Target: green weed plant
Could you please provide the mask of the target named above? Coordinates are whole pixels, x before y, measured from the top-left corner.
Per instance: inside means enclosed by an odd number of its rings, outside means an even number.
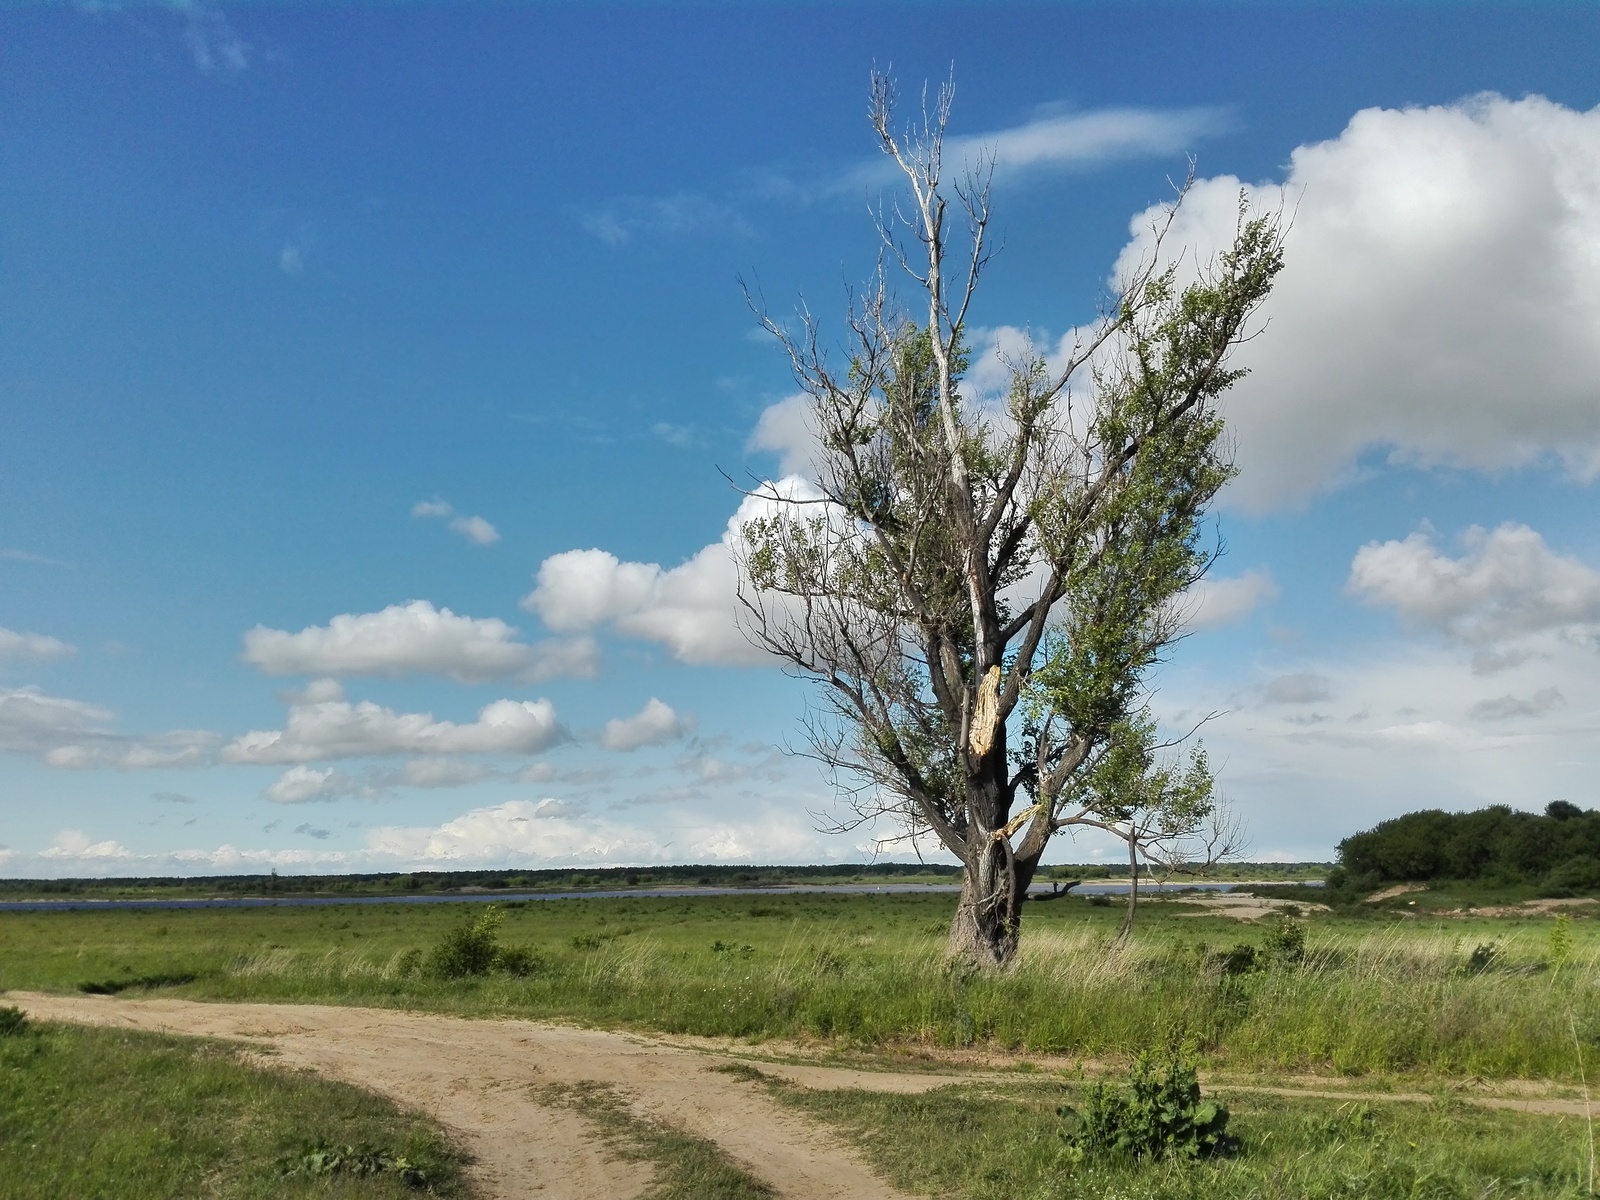
[[[1089,1153],[1109,1153],[1137,1160],[1159,1161],[1167,1158],[1200,1159],[1227,1153],[1237,1146],[1237,1139],[1228,1136],[1229,1110],[1220,1101],[1202,1098],[1194,1048],[1186,1047],[1163,1056],[1148,1051],[1135,1056],[1126,1088],[1115,1088],[1099,1082],[1092,1086],[1081,1112],[1065,1105],[1059,1112],[1076,1126],[1071,1139],[1077,1147]]]

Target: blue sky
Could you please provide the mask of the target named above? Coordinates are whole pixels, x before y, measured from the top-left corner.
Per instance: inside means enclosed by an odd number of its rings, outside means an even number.
[[[386,5],[212,5],[192,3],[8,7],[0,18],[0,872],[12,875],[359,869],[597,862],[855,860],[871,850],[871,833],[821,834],[831,794],[796,746],[808,687],[757,661],[732,628],[724,534],[740,500],[723,475],[774,479],[803,459],[783,357],[754,328],[738,279],[832,317],[875,258],[868,204],[891,195],[864,116],[869,69],[892,64],[906,94],[956,71],[955,137],[1000,151],[996,206],[1005,241],[976,315],[978,360],[1027,336],[1046,352],[1095,308],[1148,210],[1195,155],[1200,180],[1178,228],[1200,256],[1226,236],[1237,191],[1295,210],[1286,271],[1229,410],[1242,471],[1217,510],[1227,553],[1197,604],[1197,628],[1157,679],[1156,708],[1172,725],[1216,710],[1204,736],[1259,856],[1323,858],[1343,835],[1415,806],[1595,804],[1600,541],[1593,515],[1600,455],[1600,12],[1590,6]],[[1061,841],[1054,860],[1099,856],[1101,844]]]

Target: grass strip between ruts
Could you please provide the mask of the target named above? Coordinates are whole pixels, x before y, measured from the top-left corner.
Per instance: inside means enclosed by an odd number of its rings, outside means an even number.
[[[572,1108],[595,1125],[613,1153],[625,1159],[650,1162],[655,1168],[655,1177],[638,1200],[769,1200],[777,1194],[770,1186],[746,1172],[715,1144],[663,1123],[631,1113],[623,1096],[613,1087],[591,1081],[573,1085],[550,1085],[537,1091],[542,1102]]]

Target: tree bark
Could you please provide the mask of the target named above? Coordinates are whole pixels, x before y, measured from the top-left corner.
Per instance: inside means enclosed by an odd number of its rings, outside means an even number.
[[[1001,725],[994,745],[979,763],[980,774],[968,782],[970,811],[979,819],[970,824],[969,842],[965,848],[962,890],[947,940],[946,955],[985,970],[1007,966],[1017,951],[1022,903],[1037,868],[1038,855],[1017,857],[1003,828],[1010,812],[1010,794],[1001,772],[1005,765],[1004,729]]]
[[[1128,842],[1130,869],[1130,886],[1124,920],[1117,939],[1119,945],[1128,941],[1132,933],[1138,901],[1139,869],[1137,853],[1137,844],[1131,837]]]
[[[990,848],[978,850],[976,863],[966,864],[959,903],[951,925],[946,948],[947,957],[986,970],[1006,966],[1016,954],[1020,924],[1020,902],[1014,867],[998,844],[992,843]]]

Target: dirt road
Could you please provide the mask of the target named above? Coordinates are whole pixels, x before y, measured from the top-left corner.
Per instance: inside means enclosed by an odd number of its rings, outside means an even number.
[[[567,1109],[539,1104],[536,1092],[542,1085],[595,1081],[616,1085],[638,1111],[715,1142],[751,1173],[769,1182],[780,1196],[800,1200],[901,1200],[902,1194],[872,1175],[842,1141],[770,1099],[760,1086],[711,1070],[721,1059],[641,1037],[513,1020],[466,1020],[444,1016],[333,1006],[211,1003],[12,993],[5,998],[38,1018],[247,1041],[265,1048],[279,1064],[308,1068],[374,1091],[433,1116],[456,1133],[476,1160],[475,1174],[484,1193],[499,1200],[619,1200],[640,1194],[650,1180],[648,1165],[614,1160],[586,1121]]]
[[[541,1086],[594,1081],[615,1086],[638,1114],[662,1120],[717,1144],[744,1167],[791,1200],[910,1200],[871,1174],[844,1142],[771,1099],[760,1085],[714,1070],[731,1061],[750,1061],[729,1044],[698,1038],[676,1040],[515,1020],[481,1020],[353,1007],[120,999],[13,992],[3,998],[39,1018],[249,1041],[283,1065],[308,1068],[388,1096],[403,1105],[426,1112],[454,1131],[476,1160],[474,1173],[484,1193],[496,1200],[616,1200],[639,1195],[650,1182],[650,1166],[611,1157],[594,1128],[573,1111],[539,1103]],[[764,1060],[751,1062],[761,1073],[808,1088],[917,1093],[952,1084],[1001,1081],[1018,1085],[1030,1078],[986,1064],[953,1062],[957,1073],[894,1072]],[[1242,1078],[1212,1077],[1206,1084],[1224,1096],[1231,1092],[1375,1102],[1433,1103],[1428,1093],[1346,1089],[1335,1079],[1307,1077],[1271,1087]],[[1505,1083],[1489,1095],[1462,1086],[1455,1094],[1468,1104],[1534,1113],[1583,1116],[1590,1110],[1583,1099],[1553,1094],[1548,1085]],[[1066,1060],[1038,1064],[1071,1068]]]

